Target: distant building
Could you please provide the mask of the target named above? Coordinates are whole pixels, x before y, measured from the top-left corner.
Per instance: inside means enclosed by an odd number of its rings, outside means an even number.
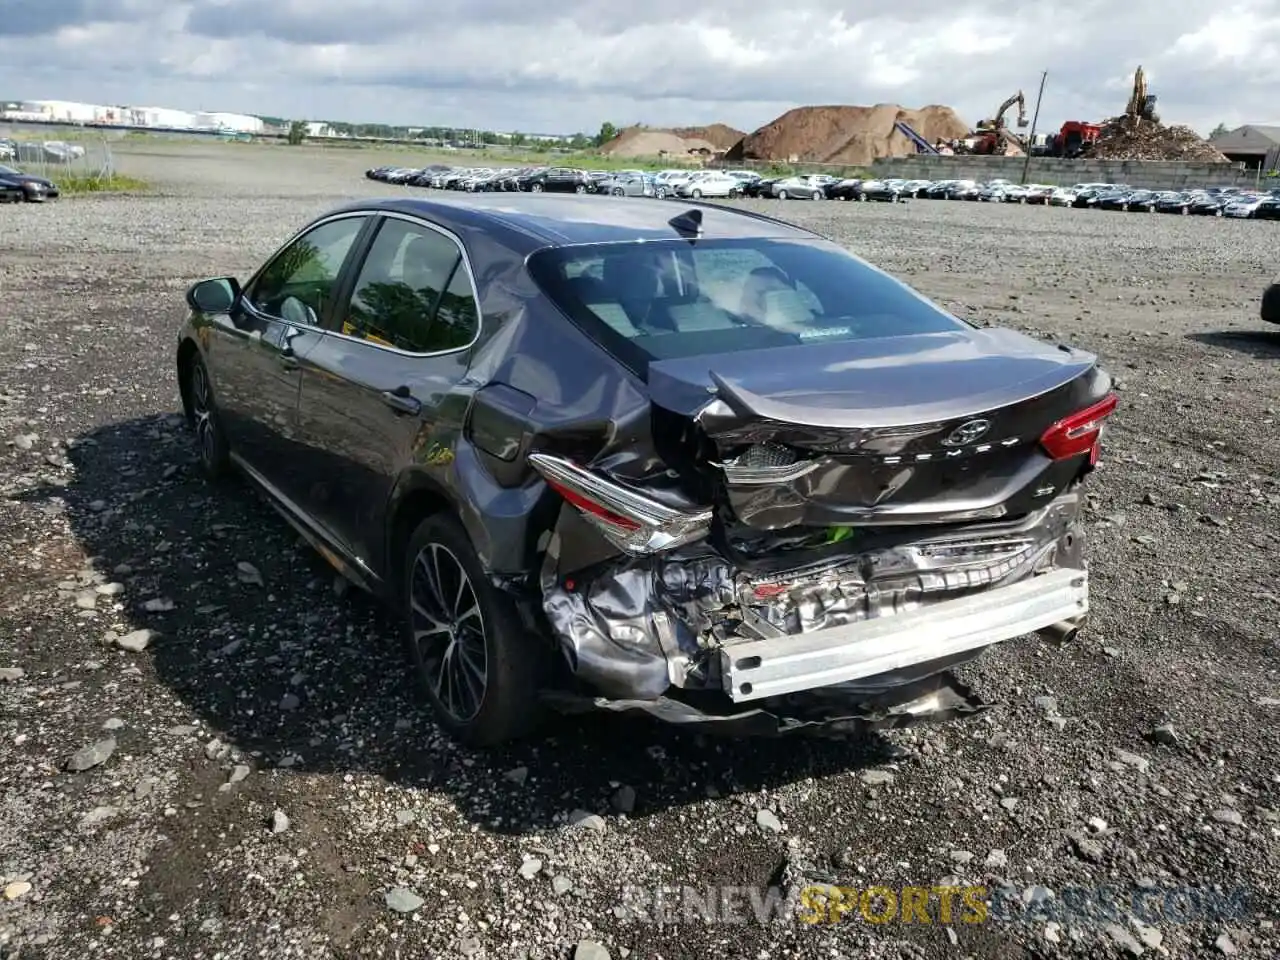
[[[259,117],[239,114],[219,112],[202,112],[194,115],[193,124],[198,129],[230,130],[240,133],[263,133],[265,126],[263,120]]]
[[[1280,166],[1280,126],[1250,124],[1242,126],[1210,139],[1209,143],[1232,162],[1241,162],[1252,168],[1275,169]]]
[[[196,125],[195,114],[190,112],[160,107],[129,107],[124,109],[124,114],[127,118],[126,123],[136,126],[166,129],[193,129]]]
[[[98,105],[69,101],[47,100],[21,101],[15,113],[25,115],[29,118],[46,122],[87,123],[95,122],[108,108]]]
[[[307,136],[311,137],[322,138],[334,137],[335,133],[329,124],[322,122],[313,121],[311,122],[306,122]]]

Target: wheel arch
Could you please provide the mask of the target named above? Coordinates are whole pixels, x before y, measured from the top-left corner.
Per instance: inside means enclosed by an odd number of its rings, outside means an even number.
[[[176,366],[179,390],[184,415],[189,422],[193,416],[190,380],[189,376],[193,361],[200,356],[200,350],[194,339],[190,337],[184,337],[179,344],[176,356]]]

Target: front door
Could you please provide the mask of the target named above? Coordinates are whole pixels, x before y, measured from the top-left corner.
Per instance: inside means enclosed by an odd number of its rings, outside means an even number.
[[[352,216],[322,223],[291,241],[250,281],[217,349],[213,351],[218,402],[233,450],[253,472],[291,500],[298,494],[298,402],[301,380],[300,363],[317,347],[322,329],[318,322],[330,313],[336,281],[361,229],[368,223],[368,216]]]
[[[305,493],[305,505],[355,560],[376,571],[381,567],[385,509],[397,478],[410,463],[424,463],[445,471],[465,412],[466,399],[452,393],[467,371],[469,348],[478,334],[479,320],[475,289],[459,244],[450,236],[418,220],[389,216],[382,222],[357,273],[349,299],[335,309],[330,328],[305,357],[300,406],[301,430],[314,471]]]

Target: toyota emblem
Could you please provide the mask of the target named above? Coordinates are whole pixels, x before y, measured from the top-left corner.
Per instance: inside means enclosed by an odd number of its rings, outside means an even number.
[[[966,422],[955,428],[945,439],[941,441],[944,446],[953,447],[961,446],[973,443],[982,438],[990,428],[991,422],[985,419],[975,419]]]

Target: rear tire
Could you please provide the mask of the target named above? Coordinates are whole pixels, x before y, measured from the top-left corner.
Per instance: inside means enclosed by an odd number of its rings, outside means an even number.
[[[210,480],[218,481],[226,478],[231,472],[230,448],[221,422],[208,372],[203,360],[198,354],[194,354],[186,367],[187,393],[190,403],[189,423],[195,435],[197,452],[202,470]]]
[[[401,564],[401,601],[405,640],[439,724],[455,738],[471,747],[490,747],[517,738],[534,730],[541,712],[538,697],[546,661],[537,647],[535,639],[525,632],[513,600],[491,583],[461,523],[443,513],[426,517],[411,535]]]

